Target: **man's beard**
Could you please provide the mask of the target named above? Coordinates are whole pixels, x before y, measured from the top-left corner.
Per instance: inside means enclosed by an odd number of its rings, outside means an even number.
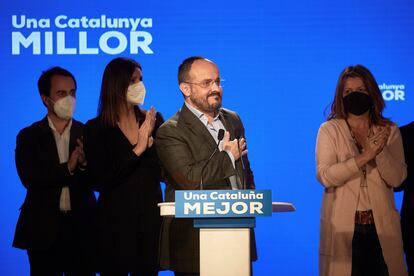
[[[222,103],[220,94],[218,93],[213,93],[202,99],[198,98],[192,98],[190,97],[191,100],[197,108],[198,109],[204,113],[212,113],[217,114],[221,107],[222,107]],[[220,100],[212,104],[209,104],[208,101],[208,97],[217,97],[215,96],[219,97]]]

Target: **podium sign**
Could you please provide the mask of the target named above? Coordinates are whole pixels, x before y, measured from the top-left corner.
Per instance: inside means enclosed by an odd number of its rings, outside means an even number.
[[[175,192],[175,202],[167,202],[159,204],[162,216],[174,216],[177,218],[193,218],[195,228],[200,228],[200,276],[251,276],[251,228],[255,228],[255,217],[262,216],[271,216],[273,212],[286,212],[296,210],[292,204],[284,202],[272,202],[271,190],[183,190]]]
[[[216,218],[247,217],[270,216],[272,215],[272,199],[271,190],[183,190],[175,192],[175,218]]]

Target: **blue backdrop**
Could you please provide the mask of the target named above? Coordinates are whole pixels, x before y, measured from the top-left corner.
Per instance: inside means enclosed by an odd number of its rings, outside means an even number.
[[[216,61],[225,80],[223,100],[225,107],[238,111],[245,123],[250,158],[255,175],[256,186],[261,189],[273,189],[273,201],[288,201],[295,204],[297,211],[259,219],[256,231],[260,260],[254,264],[255,275],[317,275],[318,267],[319,215],[322,187],[315,179],[314,147],[318,127],[324,120],[324,110],[331,102],[339,73],[346,65],[360,63],[371,69],[381,87],[387,105],[385,114],[400,125],[414,120],[413,76],[414,32],[414,3],[409,0],[378,1],[308,1],[304,0],[252,1],[107,1],[45,1],[4,1],[0,1],[0,75],[2,107],[0,111],[1,145],[0,164],[0,275],[28,275],[28,263],[25,251],[11,248],[15,225],[25,192],[16,173],[14,162],[15,137],[20,129],[42,118],[46,112],[37,91],[36,82],[42,70],[57,65],[67,68],[76,76],[78,84],[76,118],[83,121],[95,116],[102,73],[105,66],[115,56],[132,57],[142,64],[145,83],[148,91],[145,108],[154,105],[167,119],[178,110],[183,100],[178,88],[176,77],[177,67],[184,58],[193,55],[202,55]],[[399,203],[401,195],[395,195]]]

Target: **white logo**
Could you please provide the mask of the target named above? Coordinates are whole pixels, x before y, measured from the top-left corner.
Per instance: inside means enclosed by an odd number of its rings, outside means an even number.
[[[152,28],[153,24],[152,18],[110,18],[104,14],[96,18],[88,18],[86,15],[79,18],[71,18],[66,15],[58,15],[54,19],[46,18],[27,18],[26,15],[12,15],[12,26],[19,31],[12,31],[12,55],[21,55],[22,48],[31,49],[33,55],[39,55],[43,54],[50,55],[54,54],[63,55],[96,55],[102,52],[108,54],[115,55],[120,54],[129,49],[129,54],[137,54],[141,52],[145,54],[152,54],[154,53],[150,46],[153,40],[150,32],[146,31],[138,30],[140,28],[145,29]],[[97,40],[91,41],[87,38],[89,33],[93,33],[94,37],[99,36]],[[65,41],[77,41],[76,45],[71,44]],[[102,32],[98,31],[108,29],[118,29]],[[124,32],[129,29],[129,34]],[[81,30],[76,33],[76,29]],[[27,30],[32,31],[27,34]]]
[[[379,88],[385,101],[389,101],[393,100],[398,101],[405,101],[405,85],[403,84],[386,84],[384,83],[379,85]]]

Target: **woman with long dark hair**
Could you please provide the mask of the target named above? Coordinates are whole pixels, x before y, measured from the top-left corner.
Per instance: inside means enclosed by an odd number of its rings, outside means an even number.
[[[328,121],[322,124],[318,133],[316,148],[316,164],[317,178],[324,187],[321,215],[319,259],[320,275],[353,275],[381,275],[402,276],[407,274],[404,262],[399,216],[395,206],[393,189],[401,184],[406,176],[406,169],[400,132],[397,126],[382,115],[385,104],[376,81],[370,71],[362,65],[348,66],[341,74],[338,81],[335,95]]]
[[[84,136],[85,152],[88,162],[88,168],[95,190],[99,192],[98,207],[98,244],[99,270],[102,275],[158,275],[158,248],[159,232],[161,221],[157,204],[163,200],[160,187],[161,173],[153,139],[157,129],[163,122],[161,115],[152,107],[147,111],[136,106],[143,103],[146,91],[143,83],[141,66],[135,61],[127,58],[115,58],[106,66],[103,76],[97,117],[87,122]]]

